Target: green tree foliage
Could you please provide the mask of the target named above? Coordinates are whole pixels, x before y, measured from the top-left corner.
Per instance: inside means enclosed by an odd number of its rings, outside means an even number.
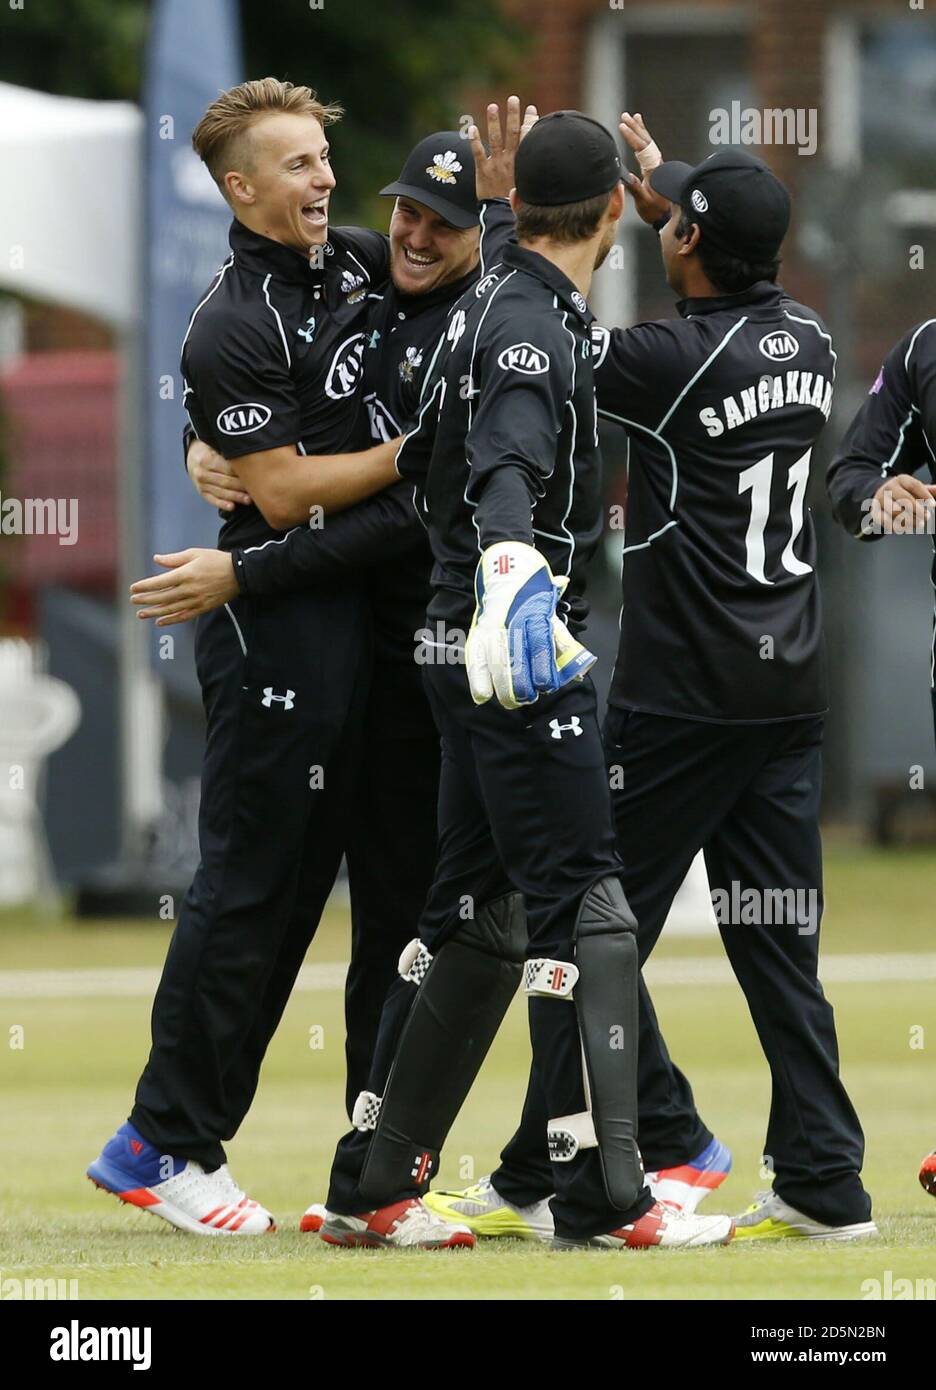
[[[246,76],[275,75],[312,86],[322,98],[342,103],[348,115],[332,133],[338,184],[333,212],[337,221],[367,221],[384,226],[388,209],[375,192],[395,176],[410,145],[434,129],[460,127],[464,112],[462,91],[477,87],[502,101],[515,86],[517,69],[528,51],[528,39],[503,13],[497,0],[288,0],[240,0]],[[146,0],[23,0],[19,10],[0,0],[0,80],[60,94],[103,99],[140,99],[147,29],[152,5]]]
[[[336,221],[360,219],[384,227],[389,210],[374,192],[396,177],[409,147],[434,129],[459,128],[463,114],[483,117],[483,111],[465,113],[463,89],[478,88],[503,101],[511,90],[528,43],[520,29],[506,20],[498,0],[323,0],[319,10],[304,0],[241,0],[243,35],[249,70],[256,75],[271,73],[313,87],[322,98],[341,102],[348,114],[331,135],[338,179],[333,212]]]
[[[61,95],[103,99],[139,99],[148,6],[145,0],[13,0],[0,3],[0,80]]]

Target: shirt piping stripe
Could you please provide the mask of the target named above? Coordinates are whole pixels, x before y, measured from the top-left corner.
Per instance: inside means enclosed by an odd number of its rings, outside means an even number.
[[[367,283],[371,283],[371,277],[366,268],[349,249],[346,254],[358,265],[365,277]]]
[[[575,469],[575,450],[577,441],[578,421],[574,400],[577,375],[576,338],[567,324],[568,313],[563,311],[562,320],[564,329],[569,335],[571,346],[572,377],[566,407],[571,410],[573,419],[572,432],[569,449],[569,483],[568,504],[561,523],[563,531],[568,535],[569,555],[568,565],[571,571],[575,552],[575,538],[567,524],[573,505],[576,474]],[[554,296],[554,306],[558,308],[558,299]]]
[[[443,330],[439,337],[428,366],[424,374],[419,393],[418,401],[421,402],[432,373],[437,358],[445,342],[445,331]]]
[[[907,428],[912,420],[913,412],[912,407],[903,422],[900,428],[896,444],[893,452],[888,460],[882,464],[882,476],[892,469],[903,449],[905,442],[905,435]]]
[[[273,305],[270,299],[268,289],[269,283],[272,276],[268,273],[263,282],[263,293],[267,304],[276,319],[286,358],[287,366],[291,368],[291,357],[281,317],[279,313]]]
[[[477,350],[478,338],[485,319],[497,294],[517,272],[513,270],[493,287],[488,297],[488,301],[481,314],[474,336],[468,370],[469,393],[468,400],[468,414],[466,438],[472,427],[473,413],[473,397],[475,393],[473,366]],[[472,523],[476,532],[479,557],[483,552],[476,515],[477,503],[473,503],[466,494],[471,480],[471,465],[466,453],[466,464],[467,474],[463,499],[472,512]]]
[[[225,603],[224,607],[230,617],[236,631],[243,655],[247,656],[247,647],[240,627],[229,603]]]
[[[400,477],[399,460],[409,439],[417,434],[421,427],[423,416],[431,405],[444,378],[440,377],[433,386],[432,392],[421,407],[415,425],[404,436],[403,440],[397,451],[395,458],[395,466]]]
[[[487,233],[487,226],[486,222],[487,206],[483,204],[480,209],[480,221],[481,229],[479,243],[480,273],[479,281],[484,279],[487,273],[485,255],[485,237]]]
[[[928,327],[936,323],[936,319],[930,319],[921,324],[915,331],[912,337],[904,359],[904,366],[905,370],[908,368],[909,360],[918,336]]]
[[[837,354],[832,345],[832,338],[830,334],[822,329],[814,320],[803,318],[792,314],[788,311],[784,310],[785,316],[796,322],[810,326],[823,338],[828,342],[829,348],[833,363],[832,381],[835,382],[835,373],[837,365]]]
[[[602,408],[598,413],[603,418],[607,418],[623,425],[640,430],[658,440],[666,449],[670,456],[673,471],[670,500],[670,509],[672,513],[675,509],[678,487],[678,467],[675,452],[667,440],[662,435],[639,422],[618,415]]]
[[[749,319],[746,315],[736,322],[690,380],[686,384],[657,427],[657,434],[660,434],[667,423],[689,391],[727,345],[736,332],[740,330]]]
[[[291,528],[284,536],[280,537],[271,538],[264,542],[255,546],[245,547],[243,551],[244,554],[260,551],[271,545],[278,544],[284,544],[288,538],[295,532],[303,528],[297,525]]]
[[[219,269],[216,281],[203,300],[197,305],[192,314],[181,346],[183,350],[188,340],[195,318],[200,310],[220,287],[226,272],[234,263],[234,255],[232,251],[229,258]]]

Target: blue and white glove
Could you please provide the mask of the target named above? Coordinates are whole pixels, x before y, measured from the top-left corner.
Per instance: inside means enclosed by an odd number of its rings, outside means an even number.
[[[486,548],[477,566],[475,581],[476,609],[466,644],[466,663],[471,694],[475,704],[485,704],[494,694],[501,705],[510,710],[535,702],[541,693],[555,692],[573,680],[582,678],[597,659],[573,637],[556,613],[557,601],[569,583],[566,577],[554,577],[546,561],[533,546],[518,542],[501,542]]]

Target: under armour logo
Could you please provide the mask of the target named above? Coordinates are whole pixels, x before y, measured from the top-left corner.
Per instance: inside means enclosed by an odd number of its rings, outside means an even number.
[[[566,724],[561,724],[559,720],[554,718],[550,721],[551,737],[555,739],[561,739],[563,732],[567,731],[571,731],[575,737],[581,736],[583,732],[579,716],[572,716],[571,721]]]
[[[314,317],[310,317],[305,322],[310,326],[307,328],[300,328],[297,332],[298,336],[302,338],[310,345],[315,332],[316,322]]]
[[[283,695],[274,695],[272,687],[265,687],[261,703],[269,709],[275,701],[283,704],[285,710],[291,710],[294,706],[294,697],[296,692],[290,689]]]

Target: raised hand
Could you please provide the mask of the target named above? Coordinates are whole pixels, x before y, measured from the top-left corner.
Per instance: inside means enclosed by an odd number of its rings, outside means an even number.
[[[654,191],[649,182],[650,173],[663,162],[661,152],[649,132],[640,113],[622,112],[619,128],[622,136],[636,156],[641,169],[641,178],[625,170],[622,179],[632,197],[637,211],[642,220],[651,225],[668,216],[671,210],[670,202]]]
[[[619,128],[623,137],[638,159],[642,178],[646,176],[663,161],[659,148],[648,130],[640,113],[622,112]]]
[[[514,163],[517,147],[539,117],[536,107],[528,104],[521,120],[519,96],[509,96],[506,108],[506,131],[502,131],[500,109],[497,103],[490,103],[487,108],[487,140],[489,154],[482,142],[478,126],[472,123],[467,133],[475,164],[476,182],[476,193],[479,200],[487,198],[507,198],[514,185]]]

